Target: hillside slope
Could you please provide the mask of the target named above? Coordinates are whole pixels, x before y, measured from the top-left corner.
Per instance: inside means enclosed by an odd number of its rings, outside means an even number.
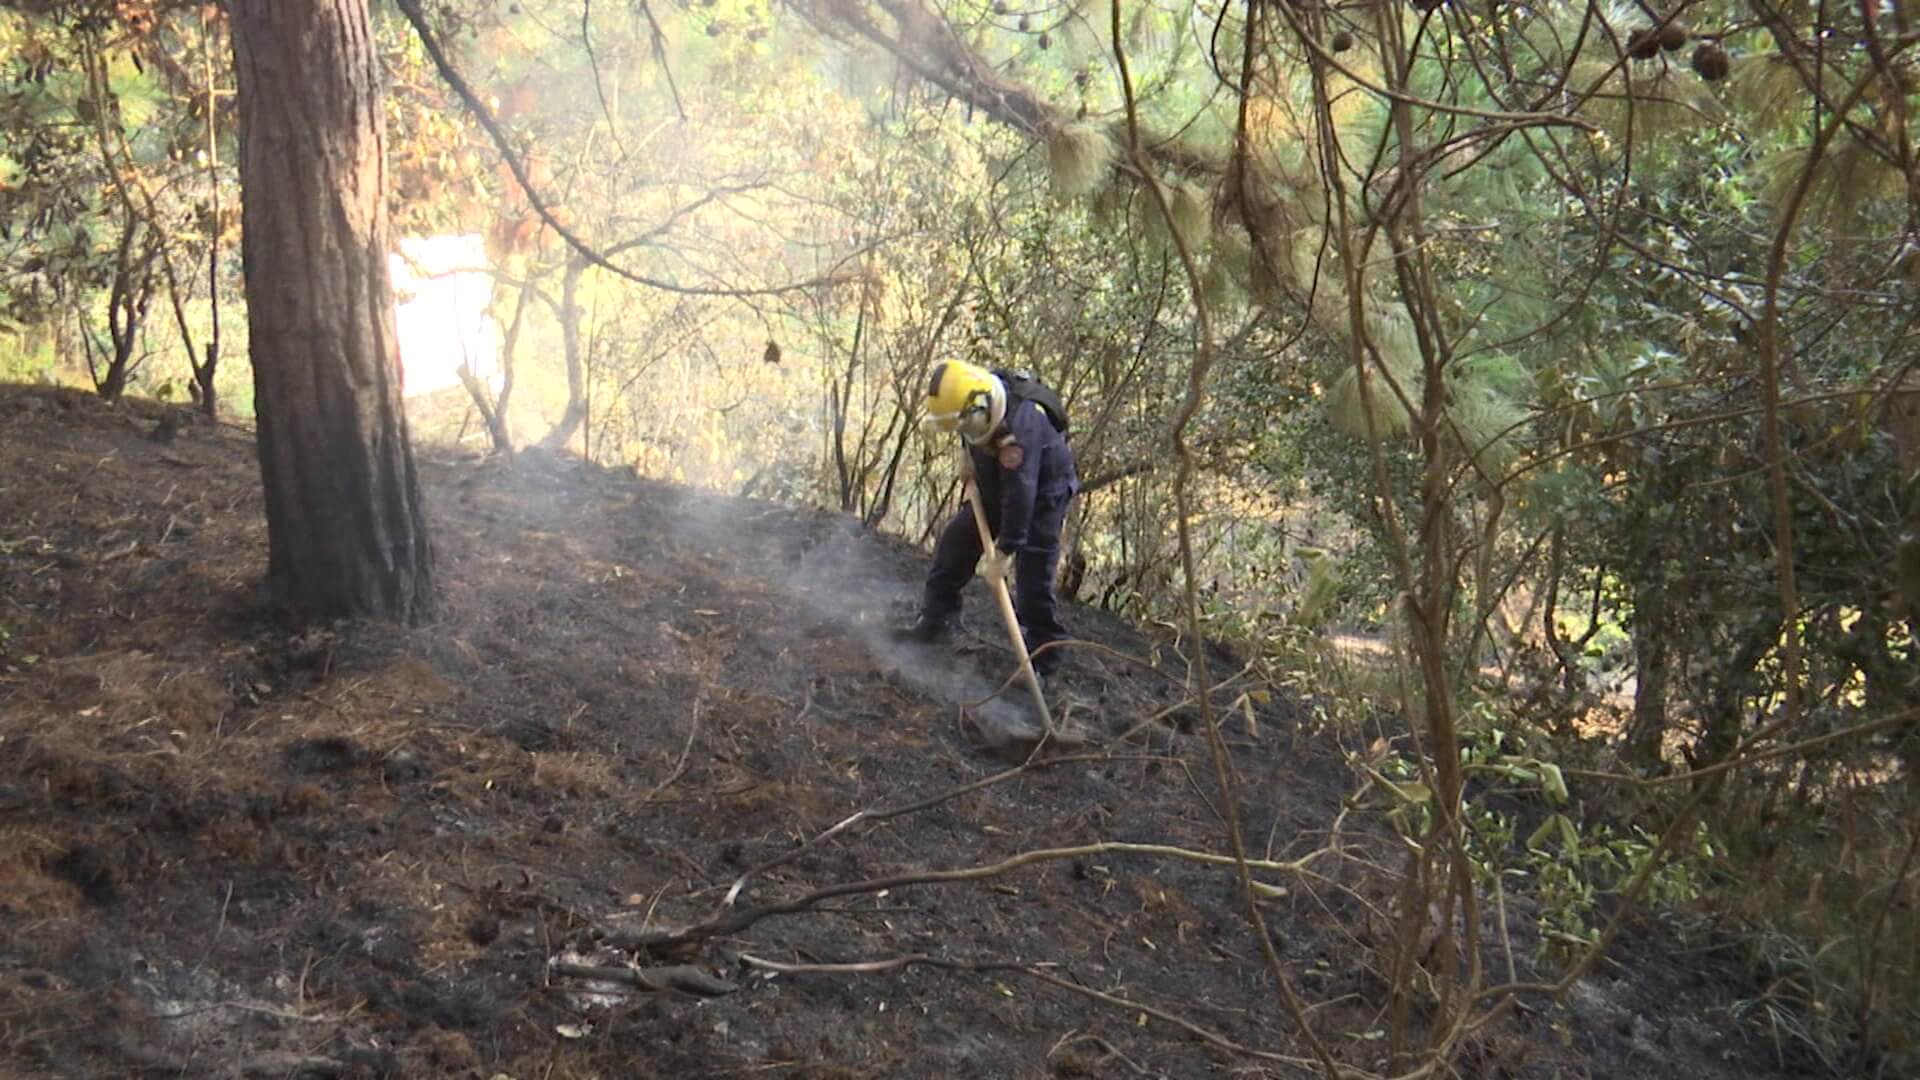
[[[341,626],[288,635],[254,605],[266,544],[250,434],[137,402],[114,408],[72,393],[0,387],[0,1074],[17,1075],[944,1077],[1301,1075],[1306,1048],[1284,1019],[1228,869],[1114,851],[1038,862],[985,880],[852,892],[673,949],[620,949],[647,930],[698,923],[722,909],[732,883],[758,865],[729,910],[743,911],[845,882],[988,864],[1031,849],[1126,841],[1225,851],[1203,743],[1159,721],[1128,742],[1113,736],[1179,704],[1180,642],[1080,609],[1071,625],[1098,645],[1059,693],[1087,747],[999,782],[953,794],[1008,767],[1008,749],[981,737],[1019,714],[1018,692],[984,706],[1011,657],[977,595],[960,653],[893,647],[882,633],[915,596],[923,557],[831,515],[681,490],[532,453],[510,463],[423,456],[445,613],[433,626]],[[1785,1076],[1727,1017],[1740,977],[1709,957],[1675,958],[1656,926],[1631,932],[1622,957],[1561,1004],[1538,1000],[1474,1043],[1471,1076]],[[1381,981],[1368,969],[1385,887],[1365,866],[1392,850],[1378,822],[1361,809],[1343,819],[1342,846],[1263,903],[1276,944],[1339,1056],[1365,1068],[1380,1063]],[[1350,785],[1340,750],[1299,705],[1277,697],[1229,726],[1254,853],[1284,861],[1324,847]],[[632,990],[568,975],[558,965],[638,962],[721,994]],[[912,954],[1002,968],[775,974],[762,965],[882,961]],[[925,805],[818,838],[857,811]],[[1512,934],[1523,978],[1536,939],[1520,917]],[[1147,1010],[1175,1013],[1212,1034],[1212,1042]]]

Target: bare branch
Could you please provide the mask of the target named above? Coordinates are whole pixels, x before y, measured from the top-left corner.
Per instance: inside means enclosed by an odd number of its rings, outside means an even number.
[[[607,940],[624,948],[650,948],[688,944],[740,931],[768,918],[811,911],[824,901],[844,896],[868,894],[915,885],[960,883],[987,880],[1034,864],[1099,855],[1130,854],[1174,858],[1206,865],[1235,867],[1243,864],[1237,858],[1159,844],[1105,841],[1069,847],[1029,850],[993,863],[959,869],[919,871],[828,886],[793,899],[720,915],[687,927],[646,930],[615,930]],[[1315,852],[1292,861],[1246,860],[1244,866],[1267,872],[1300,873],[1323,853]],[[1284,888],[1255,881],[1259,895],[1270,897],[1285,895]]]
[[[767,287],[691,286],[649,277],[615,264],[561,223],[533,184],[523,162],[513,150],[497,120],[454,67],[428,25],[418,0],[396,0],[397,5],[414,29],[437,70],[488,134],[537,216],[585,261],[634,283],[669,292],[687,295],[737,297],[776,295],[842,284],[848,277],[836,274]]]

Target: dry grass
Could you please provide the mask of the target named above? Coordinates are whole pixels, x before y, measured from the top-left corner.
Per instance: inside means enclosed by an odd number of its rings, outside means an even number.
[[[570,798],[605,798],[616,786],[612,764],[604,755],[577,752],[531,753],[530,782],[537,788]]]
[[[13,826],[0,828],[0,908],[11,912],[15,917],[50,918],[71,918],[79,912],[82,902],[81,894],[75,886],[52,875],[47,865],[69,852],[69,842],[56,831],[41,828]]]

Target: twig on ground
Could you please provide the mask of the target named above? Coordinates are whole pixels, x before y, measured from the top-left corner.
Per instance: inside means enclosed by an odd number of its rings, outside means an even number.
[[[1185,708],[1198,706],[1197,696],[1189,693],[1186,697],[1157,711],[1117,736],[1115,741],[1128,741],[1148,727],[1158,724],[1167,717]],[[1210,696],[1228,688],[1246,676],[1254,667],[1250,662],[1234,674],[1213,685],[1208,692]]]
[[[1222,1050],[1238,1055],[1310,1069],[1317,1065],[1314,1060],[1260,1050],[1242,1045],[1184,1018],[1161,1009],[1089,987],[1034,969],[1022,969],[1020,973],[1058,988],[1082,995],[1109,1005],[1143,1014],[1173,1025]],[[1342,1077],[1359,1077],[1367,1074],[1343,1070]]]
[[[1159,1075],[1137,1063],[1104,1039],[1090,1033],[1070,1033],[1056,1042],[1048,1054],[1049,1061],[1062,1050],[1084,1042],[1090,1042],[1098,1046],[1104,1053],[1126,1065],[1135,1075],[1146,1076],[1155,1076]]]
[[[822,843],[860,824],[883,821],[928,810],[966,795],[1018,777],[1031,770],[1079,762],[1157,759],[1157,755],[1118,755],[1096,753],[1063,756],[1044,760],[1031,758],[1019,765],[909,804],[883,809],[858,811],[794,848],[743,872],[732,884],[722,901],[722,907],[732,907],[748,881],[793,860]]]
[[[696,694],[691,711],[691,726],[675,767],[666,778],[653,788],[641,801],[642,805],[652,802],[663,792],[680,778],[687,770],[691,749],[700,731],[700,698]]]
[[[231,1010],[302,1023],[320,1023],[337,1024],[343,1021],[344,1017],[325,1014],[310,1015],[288,1010],[236,1001],[222,1001],[192,1008],[169,1012],[157,1012],[153,1014],[155,1019],[170,1022],[182,1020],[221,1010]]]
[[[132,541],[124,548],[116,550],[102,556],[97,560],[98,564],[104,565],[134,554],[139,548],[139,540]]]

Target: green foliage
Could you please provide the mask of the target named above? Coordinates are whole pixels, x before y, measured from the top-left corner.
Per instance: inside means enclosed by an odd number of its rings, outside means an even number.
[[[1091,490],[1072,522],[1082,599],[1143,616],[1176,609],[1168,426],[1185,401],[1199,304],[1212,316],[1214,370],[1187,438],[1201,461],[1190,491],[1208,630],[1260,649],[1329,727],[1400,721],[1400,676],[1391,652],[1359,658],[1333,643],[1340,631],[1404,633],[1405,571],[1436,578],[1450,702],[1498,679],[1517,685],[1456,749],[1468,777],[1472,851],[1485,880],[1533,892],[1559,951],[1587,939],[1673,801],[1608,819],[1567,775],[1573,766],[1656,774],[1719,760],[1782,719],[1789,630],[1806,656],[1802,714],[1780,740],[1830,736],[1916,703],[1914,617],[1912,435],[1888,406],[1888,382],[1915,360],[1909,178],[1893,165],[1915,97],[1856,47],[1869,31],[1851,7],[1788,6],[1780,34],[1729,2],[1684,4],[1684,41],[1647,49],[1648,10],[1631,4],[1401,12],[1411,63],[1396,93],[1371,20],[1348,23],[1341,72],[1328,72],[1282,18],[1261,34],[1245,99],[1241,12],[1162,0],[1125,7],[1121,32],[1147,156],[1172,214],[1118,160],[1131,138],[1104,13],[937,4],[952,38],[893,24],[891,7],[797,13],[739,0],[650,8],[459,2],[436,7],[436,26],[560,219],[638,275],[750,297],[673,294],[585,266],[543,226],[404,22],[389,11],[375,23],[393,88],[386,101],[396,232],[486,236],[501,326],[528,289],[509,427],[525,443],[583,416],[569,444],[591,457],[679,481],[827,504],[916,539],[951,505],[948,458],[913,435],[919,373],[947,355],[1030,368],[1065,390],[1082,422],[1075,449]],[[150,37],[83,34],[56,19],[0,8],[0,319],[22,342],[0,375],[74,377],[79,330],[102,327],[123,227],[162,237],[182,274],[188,335],[206,340],[208,242],[227,296],[238,284],[232,174],[205,175],[202,65],[147,63],[216,48],[196,13],[167,11]],[[1706,811],[1712,854],[1698,846],[1653,878],[1655,904],[1733,906],[1743,889],[1772,898],[1747,924],[1806,947],[1793,967],[1801,1012],[1897,980],[1812,941],[1865,939],[1890,872],[1885,860],[1849,871],[1854,902],[1824,931],[1797,921],[1739,821],[1912,783],[1914,741],[1887,734],[1725,777]],[[1778,550],[1758,350],[1769,270],[1776,270],[1789,549]],[[1426,835],[1434,794],[1417,761],[1371,762],[1383,809],[1413,837]],[[1603,667],[1631,669],[1639,701],[1609,705],[1591,677]],[[1777,269],[1767,261],[1803,177],[1807,196]],[[1816,830],[1795,837],[1806,862],[1832,861],[1836,841]],[[116,181],[129,173],[155,195],[129,219]],[[432,435],[472,434],[458,390]],[[1814,140],[1854,85],[1864,90],[1818,156]],[[144,388],[174,394],[183,368],[157,360]],[[1781,565],[1794,568],[1798,610],[1781,611]],[[1173,254],[1177,235],[1200,263],[1196,289]],[[220,106],[217,156],[230,168],[234,147]],[[894,58],[860,50],[891,26]]]
[[[0,241],[0,328],[17,331],[37,358],[19,373],[65,381],[87,381],[89,350],[125,353],[160,387],[184,386],[189,366],[180,360],[208,342],[209,305],[204,297],[209,244],[236,240],[238,191],[227,172],[208,169],[205,66],[196,60],[228,51],[207,36],[210,23],[183,9],[165,18],[118,27],[53,11],[0,11],[0,42],[8,46],[0,77]],[[167,349],[152,340],[154,313],[166,309],[173,332],[184,322],[188,338]],[[221,283],[230,296],[238,283],[238,261],[221,266]],[[228,185],[227,204],[216,218],[211,205],[214,183]],[[170,354],[164,372],[142,362],[155,351]],[[230,136],[230,117],[216,111],[215,130]],[[223,156],[231,155],[231,139],[219,140]],[[129,314],[143,309],[149,312],[145,323]],[[110,306],[117,286],[123,303]]]
[[[20,337],[0,336],[0,382],[39,382],[52,379],[59,362],[50,339],[34,340]]]
[[[1593,944],[1600,930],[1602,900],[1638,876],[1656,852],[1659,839],[1638,826],[1623,830],[1604,822],[1580,828],[1564,812],[1549,815],[1526,841],[1526,857],[1507,873],[1519,880],[1528,881],[1541,909],[1540,961],[1570,963]],[[1698,903],[1704,892],[1703,869],[1714,857],[1714,845],[1705,825],[1698,825],[1691,847],[1672,858],[1663,859],[1648,880],[1643,902],[1658,910],[1684,909]]]
[[[1660,839],[1639,825],[1607,821],[1576,798],[1559,764],[1516,749],[1520,740],[1507,730],[1490,725],[1473,727],[1463,738],[1461,764],[1471,786],[1462,811],[1469,857],[1480,886],[1526,892],[1539,907],[1536,962],[1562,965],[1573,961],[1593,945],[1608,905],[1654,859]],[[1658,910],[1690,908],[1706,895],[1706,874],[1720,854],[1708,826],[1699,823],[1690,841],[1657,865],[1649,877],[1642,900]],[[1423,778],[1431,772],[1403,755],[1392,754],[1370,768],[1371,776],[1391,795],[1387,816],[1410,841],[1426,842],[1434,825],[1433,793]],[[1517,799],[1526,801],[1526,809],[1506,809]],[[1523,822],[1533,823],[1524,836],[1519,833]]]

